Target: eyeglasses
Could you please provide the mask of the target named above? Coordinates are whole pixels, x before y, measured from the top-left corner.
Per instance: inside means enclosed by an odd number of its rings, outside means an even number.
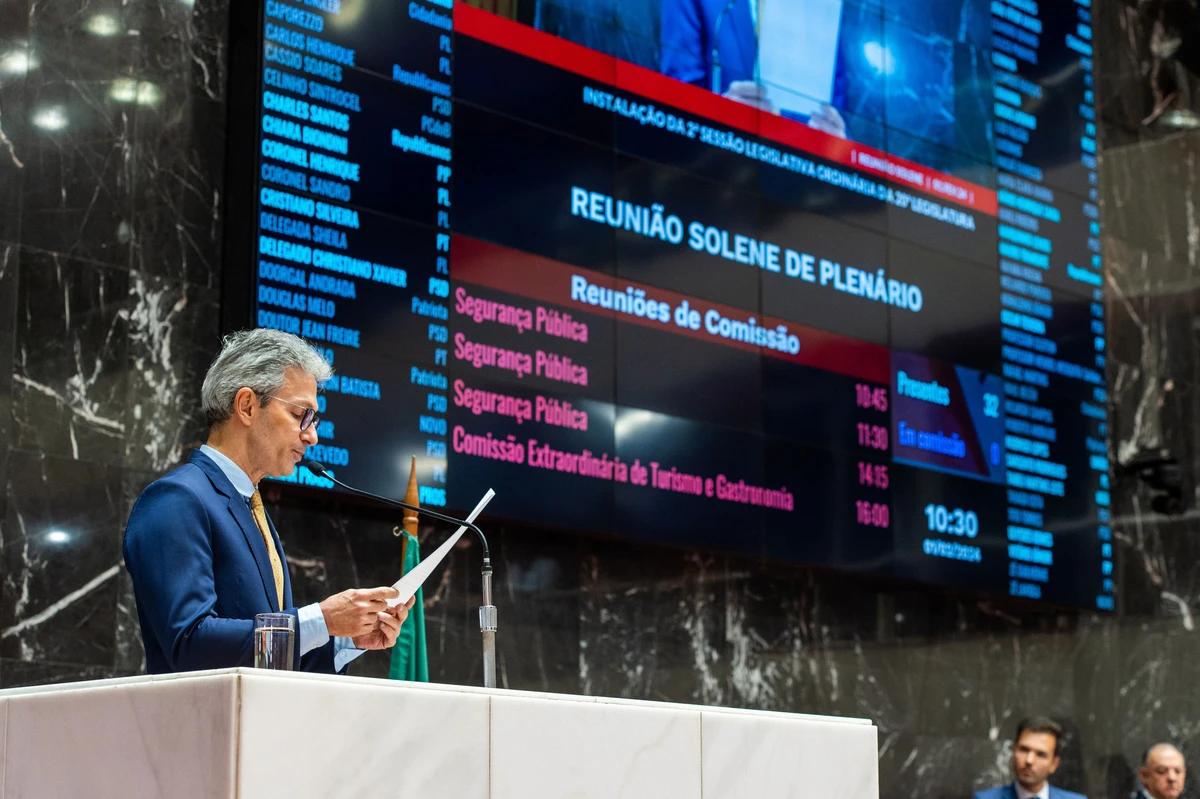
[[[265,399],[274,399],[280,402],[302,409],[304,412],[300,419],[299,429],[302,433],[318,423],[320,418],[314,409],[297,403],[285,400],[273,395],[268,395]]]

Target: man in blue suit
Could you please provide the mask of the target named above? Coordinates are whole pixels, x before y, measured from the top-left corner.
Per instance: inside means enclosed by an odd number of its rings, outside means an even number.
[[[662,0],[660,42],[660,71],[668,76],[705,88],[729,98],[772,112],[776,111],[762,86],[754,80],[758,59],[757,0]],[[844,138],[846,134],[845,122],[833,106],[825,105],[805,120],[809,125],[826,133]]]
[[[263,508],[257,485],[263,477],[290,475],[308,447],[317,442],[317,386],[333,374],[323,356],[299,338],[276,330],[256,329],[227,336],[202,385],[202,402],[210,425],[207,443],[191,455],[189,461],[149,485],[136,500],[127,525],[122,552],[132,579],[149,673],[158,673],[252,665],[253,616],[266,612],[284,612],[296,618],[294,661],[300,669],[317,672],[338,672],[365,650],[392,647],[411,602],[388,609],[386,600],[397,593],[394,588],[350,589],[307,606],[295,607],[281,539]]]
[[[1062,728],[1052,720],[1045,718],[1033,718],[1019,722],[1014,740],[1012,756],[1013,783],[976,792],[973,799],[1063,799],[1086,799],[1084,795],[1051,786],[1048,781],[1049,777],[1055,773],[1060,764],[1059,743],[1062,737]]]

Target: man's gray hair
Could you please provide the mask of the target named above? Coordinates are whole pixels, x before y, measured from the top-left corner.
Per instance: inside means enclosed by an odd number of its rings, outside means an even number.
[[[334,371],[323,355],[301,338],[278,330],[259,328],[235,332],[225,337],[220,351],[206,373],[201,390],[202,405],[210,426],[230,418],[235,395],[242,387],[248,387],[260,397],[260,404],[265,405],[268,397],[283,387],[286,369],[296,367],[313,376],[319,385],[331,377]]]

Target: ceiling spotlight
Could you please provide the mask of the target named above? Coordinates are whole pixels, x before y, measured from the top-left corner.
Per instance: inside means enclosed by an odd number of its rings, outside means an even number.
[[[141,105],[146,106],[151,106],[156,105],[162,100],[162,92],[157,85],[143,81],[138,84],[136,96],[136,102]]]
[[[1200,116],[1190,109],[1184,108],[1167,110],[1157,120],[1159,126],[1175,129],[1194,129],[1200,126]]]
[[[114,81],[109,91],[109,98],[118,102],[129,103],[135,102],[137,94],[137,81],[130,79],[119,79]]]
[[[152,83],[130,79],[118,79],[112,83],[109,92],[110,99],[123,103],[134,103],[145,106],[157,105],[162,100],[162,91],[158,86]]]
[[[45,541],[50,544],[60,545],[69,542],[71,538],[70,534],[63,530],[59,529],[55,529],[48,531],[45,535]]]
[[[66,127],[69,121],[67,115],[59,105],[47,108],[41,109],[35,112],[32,117],[32,123],[37,127],[50,131],[57,131]]]
[[[20,75],[37,66],[36,61],[26,48],[9,50],[0,56],[0,73],[12,75]]]
[[[98,36],[113,36],[119,33],[121,29],[120,25],[117,19],[109,14],[100,13],[88,18],[83,27],[88,32]]]

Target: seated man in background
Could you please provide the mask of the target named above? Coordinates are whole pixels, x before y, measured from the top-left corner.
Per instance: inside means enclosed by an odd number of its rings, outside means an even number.
[[[1014,740],[1011,765],[1014,776],[1013,783],[976,792],[973,799],[1060,799],[1087,799],[1080,794],[1051,786],[1048,781],[1060,766],[1059,745],[1063,732],[1061,726],[1047,718],[1036,717],[1019,722]]]
[[[389,609],[385,601],[397,593],[395,588],[349,589],[307,606],[295,607],[281,539],[265,512],[258,488],[262,477],[290,475],[308,447],[317,443],[317,387],[333,374],[324,357],[301,339],[280,331],[257,329],[229,335],[202,382],[201,401],[209,422],[208,442],[190,455],[189,461],[147,486],[134,505],[125,532],[123,553],[133,584],[149,674],[253,665],[253,620],[257,613],[284,612],[296,617],[293,661],[299,669],[318,672],[340,671],[364,650],[392,647],[412,601]]]
[[[1185,787],[1186,771],[1185,758],[1178,748],[1168,743],[1158,743],[1149,748],[1144,755],[1142,764],[1138,772],[1141,788],[1132,795],[1131,799],[1178,799]]]

